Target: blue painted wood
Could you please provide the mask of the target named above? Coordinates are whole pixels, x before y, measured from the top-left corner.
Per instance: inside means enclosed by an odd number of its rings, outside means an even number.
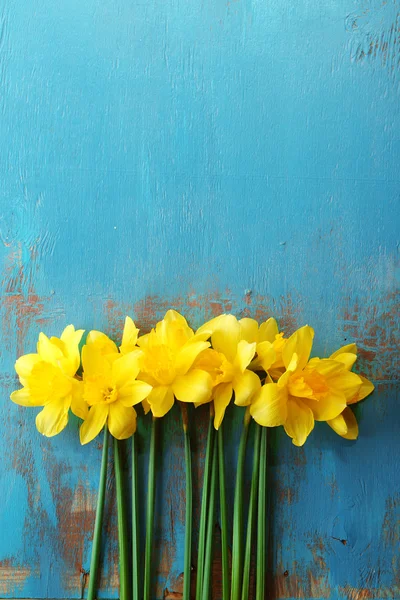
[[[224,310],[260,318],[275,314],[288,334],[304,322],[316,327],[315,353],[328,353],[352,339],[362,348],[360,369],[377,383],[377,392],[357,408],[361,437],[354,443],[337,438],[325,425],[318,426],[303,449],[294,448],[281,430],[272,432],[269,439],[270,541],[269,598],[351,599],[400,598],[399,529],[400,519],[398,373],[398,323],[399,105],[399,8],[396,0],[259,2],[255,0],[184,2],[173,0],[133,3],[126,0],[6,1],[0,12],[1,153],[0,158],[2,297],[0,460],[0,597],[80,598],[87,576],[100,458],[100,443],[79,447],[76,421],[60,436],[49,441],[36,433],[33,414],[8,402],[9,392],[17,386],[12,364],[20,353],[32,351],[39,331],[57,335],[66,324],[102,329],[118,337],[125,314],[131,314],[145,330],[170,306],[184,311],[193,325]],[[184,505],[183,446],[178,416],[171,415],[165,424],[157,515],[158,599],[182,590]],[[100,597],[115,598],[118,593],[116,527],[111,498],[106,510],[109,533]],[[227,437],[231,451],[228,473],[233,472],[239,429],[233,427]],[[142,468],[146,462],[148,422],[140,422]],[[203,433],[200,427],[196,471],[200,477]]]

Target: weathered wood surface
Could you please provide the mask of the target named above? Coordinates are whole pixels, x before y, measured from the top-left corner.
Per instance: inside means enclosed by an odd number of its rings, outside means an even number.
[[[7,396],[17,384],[12,367],[16,356],[33,350],[39,330],[57,335],[68,322],[87,329],[100,328],[118,337],[125,314],[130,314],[145,330],[171,306],[183,311],[194,326],[222,310],[257,317],[276,315],[287,333],[307,322],[316,328],[315,352],[329,353],[348,340],[355,340],[361,347],[360,369],[377,383],[377,392],[356,409],[362,431],[356,444],[338,438],[324,425],[318,426],[303,449],[294,448],[281,430],[272,432],[269,442],[270,599],[309,598],[349,599],[400,598],[400,516],[398,358],[399,323],[397,310],[399,197],[399,5],[396,0],[260,1],[184,1],[72,0],[3,0],[0,18],[1,151],[0,155],[1,197],[2,323],[0,437],[0,596],[24,598],[80,598],[86,584],[100,457],[100,442],[80,448],[76,421],[60,436],[49,441],[36,433],[33,413],[10,404]],[[157,504],[157,598],[178,598],[182,587],[184,503],[183,446],[177,413],[165,422]],[[100,597],[117,598],[116,522],[111,498],[107,507],[107,542]],[[234,454],[238,432],[230,436],[229,493],[232,499]],[[196,457],[197,481],[201,476],[203,428],[199,427]],[[148,422],[141,422],[141,466],[145,466]]]

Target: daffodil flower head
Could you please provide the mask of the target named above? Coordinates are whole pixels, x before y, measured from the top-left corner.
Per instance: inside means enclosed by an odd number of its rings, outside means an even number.
[[[350,428],[353,435],[355,430],[347,405],[365,398],[373,389],[372,384],[360,376],[349,371],[356,358],[356,353],[339,351],[328,359],[313,358],[309,359],[312,347],[314,332],[310,326],[304,326],[295,332],[285,343],[282,354],[285,370],[277,382],[268,381],[255,397],[250,410],[253,417],[260,425],[272,427],[283,425],[287,434],[292,438],[293,444],[301,447],[314,427],[314,421],[326,421],[337,431],[344,431],[347,436]]]
[[[125,439],[131,436],[136,430],[136,412],[133,406],[143,401],[148,396],[152,389],[151,385],[137,378],[140,370],[143,353],[139,348],[135,346],[138,331],[131,319],[127,316],[125,324],[120,352],[115,343],[103,333],[99,331],[91,331],[87,337],[86,344],[82,350],[83,378],[83,397],[89,408],[88,414],[80,429],[81,444],[85,444],[94,439],[106,424],[111,434],[118,439]]]
[[[212,350],[207,350],[200,356],[197,364],[210,373],[213,379],[213,386],[212,395],[215,410],[214,425],[216,429],[220,428],[227,407],[234,395],[234,401],[236,405],[243,406],[249,405],[253,396],[258,392],[261,386],[259,377],[248,368],[254,356],[256,349],[256,333],[254,329],[252,319],[244,319],[238,320],[234,315],[221,315],[201,327],[197,333],[203,334],[208,332],[211,338]]]
[[[210,345],[205,339],[207,334],[195,334],[186,322],[185,318],[176,311],[170,309],[164,317],[151,332],[138,338],[138,344],[144,353],[140,375],[144,381],[148,382],[153,388],[147,399],[148,406],[155,417],[162,417],[172,408],[175,398],[183,402],[202,403],[211,399],[212,379],[209,373],[202,369],[194,367],[194,362],[198,355]]]
[[[87,406],[82,397],[82,384],[74,377],[80,365],[79,344],[84,331],[75,329],[73,325],[69,325],[63,331],[60,338],[54,337],[48,338],[44,333],[40,333],[37,345],[37,353],[28,354],[20,357],[15,364],[15,368],[23,388],[12,393],[11,400],[19,405],[29,407],[45,407],[36,417],[36,425],[39,432],[48,437],[56,436],[67,426],[69,409],[79,417],[84,418],[87,413]]]

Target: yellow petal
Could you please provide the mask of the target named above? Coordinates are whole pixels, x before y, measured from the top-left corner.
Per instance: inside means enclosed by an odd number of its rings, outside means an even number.
[[[36,427],[40,433],[48,437],[52,437],[60,433],[66,426],[68,422],[68,414],[70,403],[70,399],[66,398],[54,400],[48,403],[36,417]]]
[[[184,345],[188,340],[192,338],[194,334],[193,330],[189,327],[185,318],[176,311],[172,310],[168,310],[163,320],[157,323],[155,330],[159,342],[168,346],[174,351],[176,351]]]
[[[337,359],[337,357],[344,353],[349,353],[357,355],[357,347],[355,343],[351,343],[340,348],[332,354],[331,354],[330,358],[333,359]]]
[[[83,394],[84,385],[82,381],[74,380],[72,389],[71,404],[71,410],[73,414],[80,418],[84,420],[88,414],[88,405],[84,399]]]
[[[86,444],[93,440],[100,432],[103,428],[107,420],[110,405],[105,403],[93,405],[90,409],[87,417],[80,428],[80,441],[82,445]]]
[[[289,398],[287,404],[287,418],[284,427],[287,435],[292,438],[293,445],[303,446],[308,436],[314,428],[314,418],[311,409],[301,401],[297,401],[293,398]]]
[[[64,355],[60,348],[55,344],[52,343],[49,339],[44,333],[39,333],[39,340],[37,346],[37,351],[43,361],[50,363],[56,366],[58,366],[60,360],[62,360]]]
[[[215,413],[214,420],[214,427],[218,430],[223,420],[226,409],[230,402],[233,394],[233,389],[231,383],[222,383],[217,386],[213,391],[213,396]]]
[[[132,406],[137,404],[141,402],[147,398],[152,390],[152,386],[145,382],[140,380],[136,380],[127,384],[118,390],[118,400],[125,406]]]
[[[236,355],[238,345],[240,338],[240,325],[236,318],[232,315],[224,315],[219,321],[218,326],[211,336],[212,347],[219,352],[223,353],[230,362],[233,362]]]
[[[342,392],[335,390],[330,390],[325,397],[318,400],[314,400],[309,398],[302,398],[302,402],[312,410],[315,421],[325,421],[333,419],[341,413],[346,406],[346,397]]]
[[[339,362],[343,364],[344,365],[346,369],[350,371],[357,359],[357,355],[353,353],[347,352],[348,353],[344,352],[342,353],[337,355],[334,360]]]
[[[120,440],[130,438],[136,430],[136,421],[137,414],[134,408],[123,406],[119,401],[111,403],[109,409],[108,422],[108,428],[113,437]]]
[[[37,402],[35,398],[32,398],[31,392],[29,388],[24,387],[24,388],[15,391],[11,393],[10,398],[14,403],[24,407],[41,406],[44,404],[41,401]]]
[[[366,378],[360,375],[358,375],[361,381],[361,385],[358,391],[355,396],[348,400],[348,404],[352,404],[358,402],[362,400],[370,394],[375,390],[373,383]]]
[[[80,365],[80,358],[79,345],[83,336],[84,330],[75,330],[74,325],[69,325],[63,331],[60,338],[64,345],[65,351],[65,355],[64,366],[69,375],[74,376]]]
[[[73,345],[75,346],[79,344],[83,335],[84,331],[83,329],[79,330],[75,330],[74,325],[70,324],[63,331],[60,337],[60,339],[68,345]]]
[[[249,343],[245,340],[241,340],[237,346],[237,350],[236,355],[234,361],[234,367],[243,373],[248,366],[252,360],[255,354],[256,348],[256,343]]]
[[[282,425],[285,423],[287,416],[287,395],[286,390],[281,388],[276,383],[269,383],[262,386],[258,393],[255,395],[250,407],[250,413],[256,422],[261,425],[267,427],[274,427]]]
[[[272,343],[268,341],[264,341],[257,344],[256,350],[259,364],[266,371],[268,371],[276,359],[276,352],[274,347]]]
[[[245,370],[244,373],[237,374],[234,378],[232,383],[235,394],[235,398],[234,401],[237,406],[247,406],[251,401],[253,397],[261,388],[261,383],[257,374],[249,370]]]
[[[240,330],[240,339],[247,341],[248,343],[252,343],[257,342],[258,336],[258,324],[256,320],[249,318],[244,318],[239,320]]]
[[[347,403],[351,402],[354,397],[358,394],[361,387],[362,383],[360,376],[352,372],[344,370],[339,374],[328,378],[327,381],[330,388],[343,393],[345,396]]]
[[[315,369],[319,373],[325,377],[331,377],[336,375],[345,373],[345,368],[344,364],[336,360],[328,359],[321,359],[316,357],[311,359],[306,366],[306,370],[311,370]]]
[[[136,378],[140,370],[143,353],[141,350],[137,349],[119,357],[112,363],[112,375],[113,381],[116,387],[122,387]]]
[[[348,406],[341,415],[332,420],[327,421],[328,425],[339,435],[345,439],[354,440],[358,438],[358,426],[356,418],[354,414]]]
[[[82,350],[82,361],[84,373],[84,377],[96,378],[96,377],[100,376],[105,379],[111,379],[111,366],[101,351],[101,349],[94,344],[85,345]]]
[[[279,332],[278,326],[276,321],[274,318],[270,318],[260,325],[259,329],[258,338],[258,342],[268,341],[268,342],[272,343],[275,339]]]
[[[196,336],[201,335],[201,336],[206,335],[208,336],[204,339],[206,339],[211,336],[214,331],[219,327],[221,320],[222,319],[227,315],[223,314],[216,317],[203,324],[196,332]]]
[[[29,354],[21,356],[16,362],[15,365],[15,369],[22,383],[22,381],[30,375],[35,364],[41,361],[39,354]]]
[[[125,322],[120,349],[121,354],[125,354],[134,350],[137,342],[139,330],[136,326],[133,320],[127,315]]]
[[[145,399],[144,401],[143,399],[142,405],[145,415],[146,415],[150,412],[151,408],[151,407],[148,401]]]
[[[181,348],[177,355],[175,362],[175,367],[176,373],[180,375],[184,375],[188,371],[199,354],[210,346],[209,342],[200,341],[196,341],[195,336]]]
[[[298,357],[298,362],[297,369],[303,369],[307,363],[311,352],[314,335],[314,330],[309,326],[307,325],[300,328],[288,339],[283,348],[282,355],[285,367],[288,368],[294,354],[296,353]]]
[[[86,340],[86,345],[91,346],[95,346],[99,350],[102,355],[113,354],[118,354],[118,349],[115,343],[106,335],[102,332],[93,330],[88,333]]]
[[[205,371],[198,369],[194,369],[185,375],[178,376],[172,385],[173,393],[177,399],[184,402],[203,403],[211,398],[211,392],[213,383],[211,375]]]
[[[147,398],[147,401],[150,405],[152,412],[153,416],[159,418],[165,416],[169,411],[172,407],[174,403],[174,395],[171,387],[167,386],[158,386],[154,387]]]

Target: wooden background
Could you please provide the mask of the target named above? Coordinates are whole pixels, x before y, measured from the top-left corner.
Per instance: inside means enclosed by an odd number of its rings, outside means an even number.
[[[2,0],[0,8],[0,227],[2,283],[1,307],[0,504],[0,596],[7,598],[79,598],[85,593],[102,441],[79,447],[77,419],[56,439],[41,438],[34,428],[34,410],[19,409],[7,399],[17,384],[12,365],[19,354],[33,351],[39,331],[58,335],[66,324],[102,329],[118,338],[125,315],[130,314],[145,331],[171,306],[185,313],[193,326],[222,311],[262,318],[275,314],[287,334],[306,322],[316,328],[315,353],[329,353],[352,339],[360,345],[359,369],[374,380],[378,390],[356,409],[361,431],[358,442],[342,440],[320,423],[303,449],[294,448],[282,430],[274,430],[269,437],[269,600],[298,598],[363,600],[371,598],[400,599],[400,517],[398,357],[399,175],[400,143],[399,102],[400,18],[397,0],[141,0]],[[179,598],[182,587],[184,502],[183,443],[177,412],[164,422],[159,467],[156,532],[157,598]],[[111,495],[107,508],[107,532],[101,598],[118,597],[114,500]],[[228,432],[230,500],[241,411]],[[205,411],[197,413],[196,480],[202,473]],[[148,421],[140,421],[141,466],[146,464]]]

